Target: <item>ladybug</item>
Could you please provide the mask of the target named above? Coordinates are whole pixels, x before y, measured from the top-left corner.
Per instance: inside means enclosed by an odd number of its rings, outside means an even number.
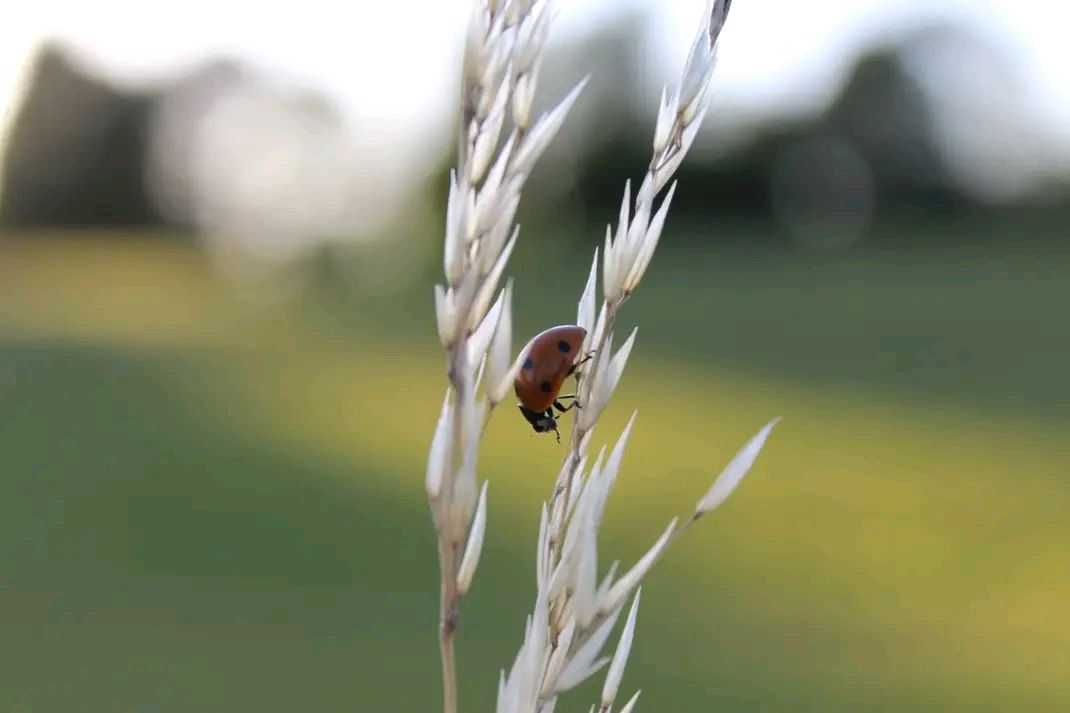
[[[514,384],[516,394],[520,401],[519,410],[537,433],[553,431],[561,441],[553,408],[557,408],[562,414],[579,405],[573,395],[558,396],[567,377],[573,374],[578,366],[589,359],[590,354],[580,360],[580,352],[587,332],[583,327],[572,325],[561,325],[545,330],[533,338],[526,349],[521,367]],[[574,400],[567,408],[560,401],[569,398]]]

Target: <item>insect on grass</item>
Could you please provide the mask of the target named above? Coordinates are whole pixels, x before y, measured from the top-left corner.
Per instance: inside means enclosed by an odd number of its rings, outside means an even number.
[[[487,529],[487,483],[477,484],[479,445],[488,419],[513,388],[526,421],[536,432],[557,434],[560,412],[573,412],[567,445],[548,500],[542,504],[536,547],[536,596],[515,661],[499,678],[497,713],[550,713],[562,695],[609,665],[595,710],[608,713],[614,705],[635,634],[641,581],[679,536],[701,517],[723,503],[751,467],[776,421],[765,426],[722,471],[682,525],[674,518],[646,554],[619,577],[616,562],[599,576],[598,530],[635,421],[634,415],[608,454],[605,446],[591,455],[592,432],[618,384],[635,343],[634,331],[616,349],[613,329],[619,309],[637,289],[658,245],[676,186],[669,183],[693,143],[709,105],[709,84],[730,0],[713,0],[706,6],[676,89],[661,93],[649,167],[633,194],[627,181],[616,228],[608,225],[602,252],[596,251],[578,306],[576,324],[558,326],[537,335],[515,359],[511,357],[513,284],[497,290],[519,233],[514,218],[526,178],[563,123],[587,81],[583,80],[553,108],[533,120],[531,111],[553,14],[551,0],[482,0],[475,3],[468,30],[461,93],[461,126],[457,166],[450,176],[443,257],[445,283],[434,287],[437,328],[447,361],[448,384],[429,453],[426,482],[440,561],[439,633],[445,713],[458,711],[454,640],[459,624],[460,601],[473,582]],[[628,612],[612,658],[601,654],[629,600]],[[562,387],[579,370],[575,393],[561,396]],[[629,713],[638,704],[636,692],[619,711]],[[601,271],[601,307],[595,310],[599,267]]]

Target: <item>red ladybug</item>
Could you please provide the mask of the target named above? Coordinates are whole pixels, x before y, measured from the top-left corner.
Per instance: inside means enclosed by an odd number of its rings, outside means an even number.
[[[519,409],[538,434],[553,430],[560,442],[560,437],[554,412],[555,406],[562,414],[578,404],[574,401],[567,407],[561,403],[561,399],[575,398],[574,395],[558,396],[567,377],[573,374],[578,366],[591,357],[579,358],[586,332],[584,328],[574,325],[563,325],[548,329],[534,337],[528,346],[515,382],[515,391],[520,401]]]

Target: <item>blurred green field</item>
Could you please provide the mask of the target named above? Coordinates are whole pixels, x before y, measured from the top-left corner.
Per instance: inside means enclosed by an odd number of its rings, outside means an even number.
[[[626,322],[642,325],[632,364],[596,437],[612,442],[634,407],[640,414],[603,530],[601,560],[634,560],[674,514],[684,513],[734,451],[770,417],[786,416],[747,482],[722,510],[692,531],[647,583],[625,689],[643,688],[642,710],[1062,711],[1070,700],[1070,325],[1070,254],[1024,247],[1018,249],[826,256],[725,251],[656,260],[648,282],[626,309]],[[0,244],[0,709],[14,711],[342,710],[429,711],[438,705],[435,548],[423,494],[423,461],[444,378],[425,286],[375,297],[353,288],[308,289],[272,303],[233,293],[214,280],[193,251],[166,243],[25,242]],[[459,652],[464,710],[490,710],[500,668],[511,662],[533,594],[532,555],[539,501],[549,490],[562,450],[507,409],[488,429],[481,474],[490,479],[489,540],[473,592],[465,602]],[[515,259],[519,332],[570,320],[585,265],[546,266],[526,247]],[[595,692],[585,689],[562,706],[585,711]]]

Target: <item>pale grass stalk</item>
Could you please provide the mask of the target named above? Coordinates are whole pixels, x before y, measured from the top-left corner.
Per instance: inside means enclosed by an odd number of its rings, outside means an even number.
[[[478,484],[477,465],[481,436],[490,414],[508,392],[517,368],[511,357],[511,286],[507,286],[494,298],[519,231],[513,220],[523,186],[535,163],[559,129],[583,85],[578,86],[552,110],[531,122],[530,113],[552,15],[551,0],[484,0],[476,4],[468,29],[464,64],[457,168],[451,173],[443,255],[446,284],[435,286],[434,297],[438,333],[446,355],[448,385],[428,458],[426,485],[436,534],[440,568],[440,610],[439,633],[445,713],[457,712],[457,680],[453,638],[459,624],[459,601],[473,581],[485,536],[487,488]]]
[[[649,265],[663,229],[675,186],[670,186],[657,207],[654,202],[670,180],[692,144],[707,110],[718,37],[727,15],[730,0],[714,0],[707,7],[684,68],[679,87],[669,96],[662,94],[650,163],[633,199],[630,184],[626,184],[616,231],[608,227],[602,254],[602,306],[595,316],[595,296],[599,258],[597,249],[578,307],[577,324],[588,330],[583,353],[594,354],[578,374],[577,401],[581,408],[573,420],[569,445],[548,505],[544,505],[537,546],[535,607],[527,622],[523,643],[508,674],[501,674],[497,713],[552,713],[560,695],[596,674],[610,659],[600,654],[629,596],[634,599],[607,674],[599,703],[591,711],[611,713],[634,636],[640,583],[678,537],[704,514],[719,506],[735,489],[754,462],[776,420],[764,427],[724,469],[681,528],[674,517],[658,540],[634,566],[617,579],[615,562],[601,582],[597,581],[597,534],[611,489],[615,483],[635,419],[634,415],[607,457],[603,447],[591,462],[588,454],[594,428],[621,377],[635,342],[635,330],[615,352],[613,328],[619,309],[634,292]],[[636,692],[621,710],[632,712],[639,696]]]

